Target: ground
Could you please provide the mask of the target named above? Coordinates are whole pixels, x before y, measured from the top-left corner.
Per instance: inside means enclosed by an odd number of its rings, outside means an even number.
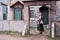
[[[0,36],[0,40],[49,40],[43,35],[33,35],[29,37],[15,37],[10,35],[2,34]]]
[[[5,32],[0,32],[0,40],[48,40],[44,32],[41,36],[41,34],[38,33],[40,32],[36,32],[38,31],[34,28],[33,28],[30,30],[31,32],[30,31],[31,35],[28,35],[23,37],[19,34],[21,33],[16,32],[8,31],[10,32],[4,31]],[[47,32],[46,33],[47,35]]]

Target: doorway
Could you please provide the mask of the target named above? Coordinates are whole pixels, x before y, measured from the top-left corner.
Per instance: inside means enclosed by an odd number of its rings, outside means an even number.
[[[30,33],[34,33],[34,32],[38,33],[37,28],[37,24],[38,26],[37,22],[39,13],[39,11],[43,14],[43,18],[44,22],[43,20],[44,28],[49,27],[46,25],[49,25],[49,19],[50,21],[49,16],[49,11],[50,11],[48,7],[44,6],[40,5],[42,6],[29,6],[29,14],[30,26]]]

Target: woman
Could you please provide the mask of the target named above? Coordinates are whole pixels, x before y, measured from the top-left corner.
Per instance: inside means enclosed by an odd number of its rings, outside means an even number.
[[[40,13],[38,21],[38,24],[37,29],[40,33],[41,35],[44,31],[43,22],[43,18],[41,17],[43,17],[41,13]]]

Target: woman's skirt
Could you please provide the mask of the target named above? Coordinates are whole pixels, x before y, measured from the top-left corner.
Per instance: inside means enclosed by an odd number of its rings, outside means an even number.
[[[44,29],[43,24],[38,24],[37,29],[39,31],[44,31]]]

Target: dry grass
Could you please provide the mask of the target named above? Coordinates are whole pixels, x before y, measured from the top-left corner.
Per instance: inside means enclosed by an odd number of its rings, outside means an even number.
[[[50,33],[49,29],[45,29],[45,34],[47,39],[52,40],[60,40],[60,37],[56,37],[52,38],[50,35]]]
[[[8,31],[0,31],[0,34],[4,34],[14,36],[23,36],[21,34],[23,33],[19,32],[21,33],[14,31],[16,32]]]

